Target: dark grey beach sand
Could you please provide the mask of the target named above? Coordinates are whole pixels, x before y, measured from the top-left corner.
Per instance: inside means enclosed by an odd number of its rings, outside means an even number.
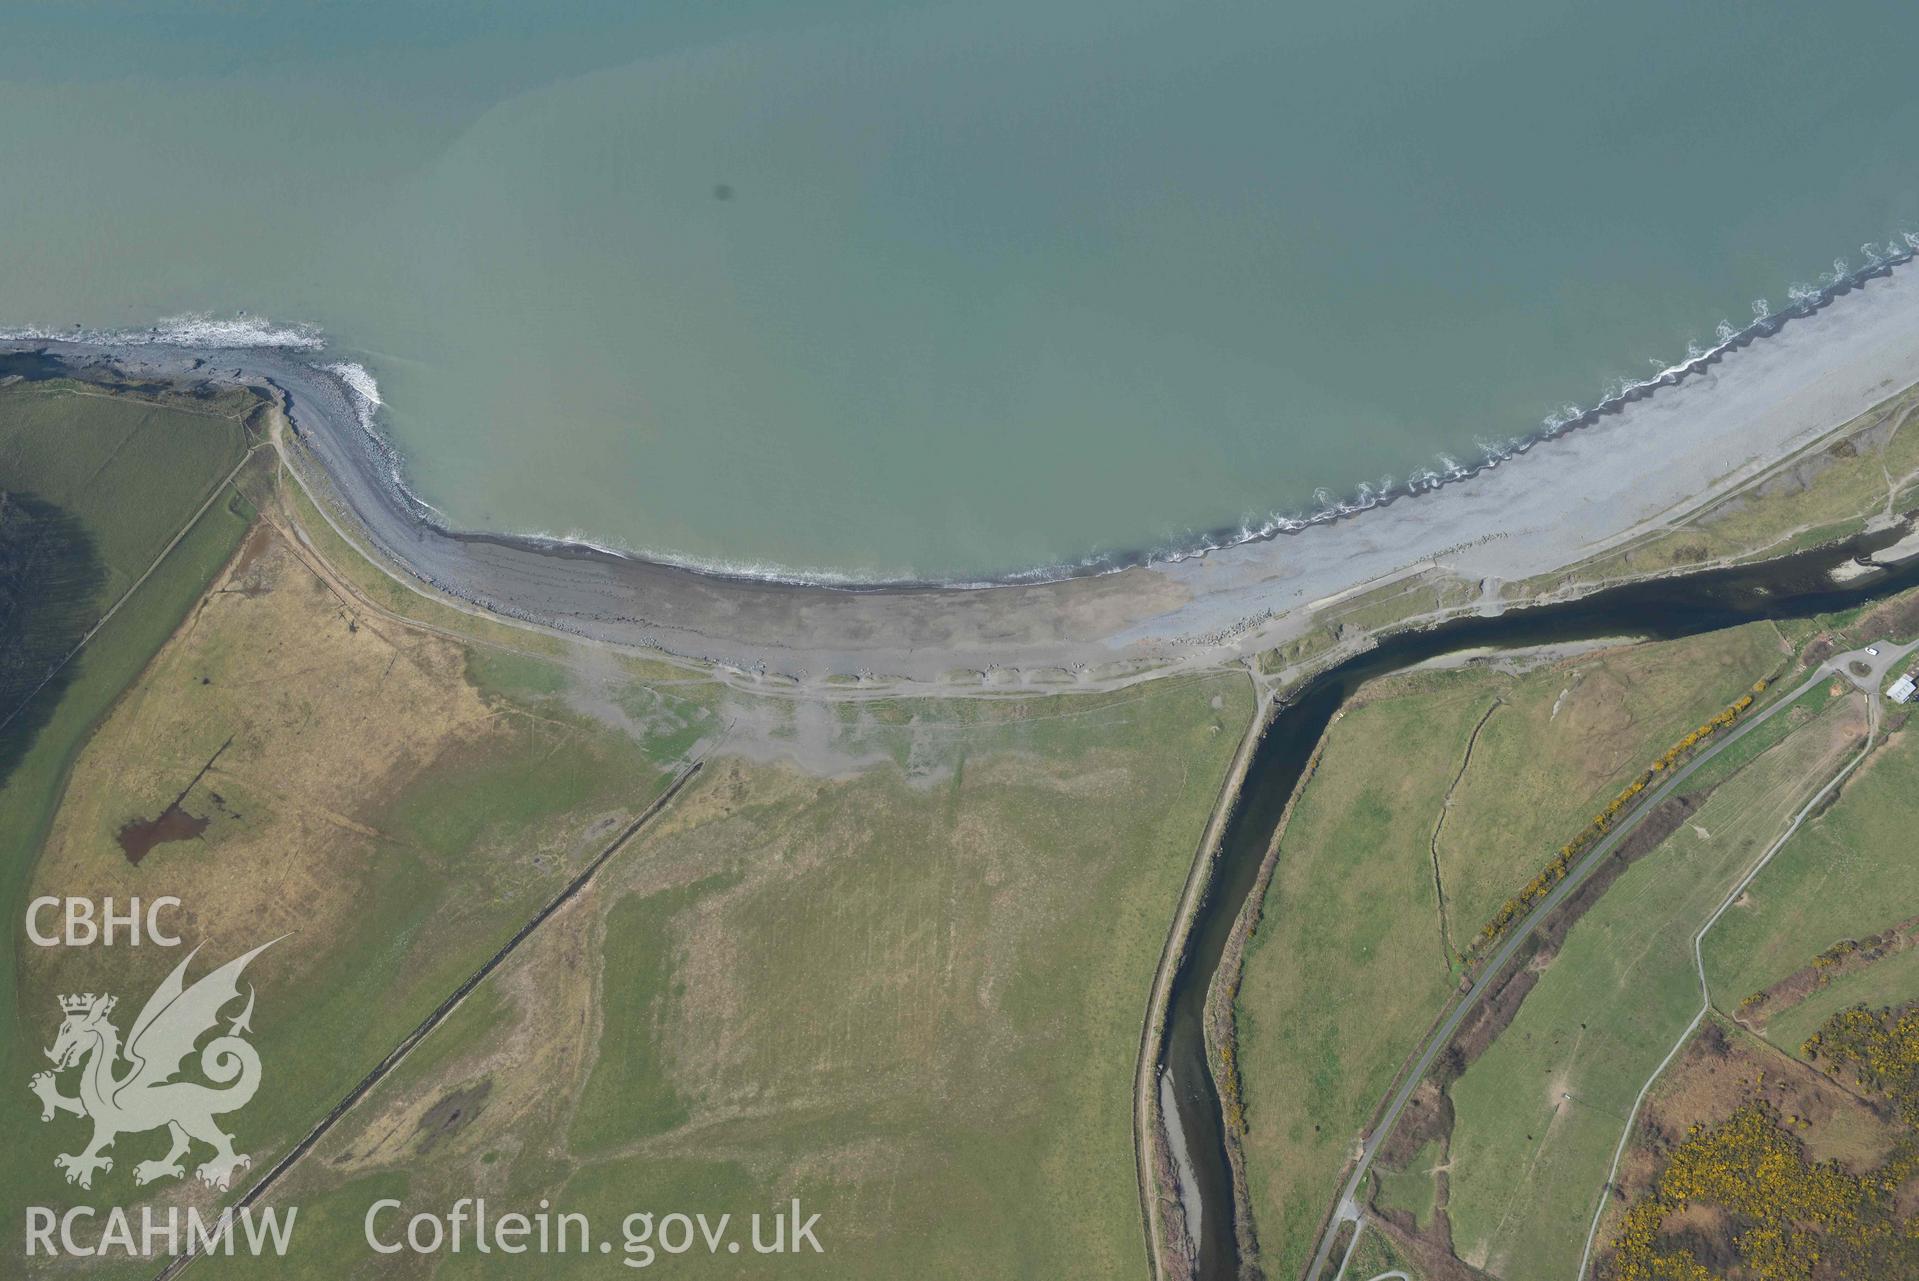
[[[855,589],[728,578],[571,545],[444,529],[405,494],[382,444],[363,429],[349,388],[304,351],[270,348],[216,349],[31,340],[0,341],[0,351],[39,351],[85,375],[244,383],[276,390],[298,437],[286,454],[351,535],[421,586],[497,614],[584,638],[808,682],[857,675],[950,687],[981,679],[1104,685],[1134,677],[1147,664],[1172,671],[1256,652],[1301,633],[1316,606],[1438,566],[1469,582],[1515,582],[1561,568],[1668,524],[1919,381],[1919,269],[1906,265],[1860,282],[1830,304],[1698,365],[1683,376],[1476,475],[1345,518],[1198,556],[1053,581],[958,587],[915,585]]]

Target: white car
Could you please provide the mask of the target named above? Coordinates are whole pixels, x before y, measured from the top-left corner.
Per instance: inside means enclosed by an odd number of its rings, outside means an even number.
[[[1866,652],[1869,656],[1876,657],[1879,655],[1879,648],[1876,646],[1868,646]]]

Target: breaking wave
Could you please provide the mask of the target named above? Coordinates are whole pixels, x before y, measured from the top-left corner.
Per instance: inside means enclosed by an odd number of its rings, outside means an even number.
[[[1789,319],[1812,314],[1869,280],[1911,262],[1919,250],[1919,233],[1903,232],[1882,246],[1870,242],[1860,247],[1866,265],[1854,270],[1845,259],[1835,259],[1831,268],[1812,283],[1795,282],[1787,288],[1788,306],[1776,313],[1769,299],[1758,298],[1751,303],[1752,319],[1742,327],[1723,319],[1716,327],[1712,345],[1689,341],[1684,359],[1674,362],[1652,359],[1653,374],[1639,379],[1615,378],[1603,388],[1599,399],[1587,407],[1568,403],[1546,414],[1534,432],[1494,442],[1476,441],[1479,458],[1463,463],[1450,453],[1440,453],[1436,465],[1415,469],[1402,485],[1388,479],[1378,485],[1362,482],[1345,498],[1335,498],[1324,489],[1315,492],[1316,509],[1301,513],[1275,513],[1197,548],[1152,557],[1156,559],[1181,559],[1240,543],[1297,532],[1476,476],[1539,444],[1591,423],[1635,400],[1701,372],[1728,353],[1777,332]]]
[[[0,339],[65,341],[95,345],[165,345],[207,349],[273,349],[316,351],[325,346],[324,334],[317,326],[277,324],[266,318],[241,312],[224,318],[207,313],[190,313],[164,318],[149,327],[115,330],[89,329],[76,325],[59,329],[37,326],[0,330]]]
[[[318,364],[317,368],[332,375],[363,436],[363,442],[384,466],[388,480],[400,495],[420,514],[437,511],[406,484],[404,477],[404,459],[377,425],[377,412],[384,404],[376,379],[365,366],[356,362],[341,361]]]
[[[1777,332],[1787,321],[1819,311],[1837,298],[1912,261],[1919,252],[1919,233],[1905,232],[1883,245],[1861,245],[1861,269],[1839,258],[1812,282],[1790,284],[1783,309],[1762,297],[1751,302],[1752,319],[1743,325],[1719,321],[1711,344],[1691,342],[1678,362],[1651,361],[1653,373],[1637,379],[1614,378],[1591,405],[1566,403],[1546,414],[1531,434],[1475,442],[1476,458],[1446,451],[1400,480],[1390,475],[1356,484],[1344,497],[1319,488],[1310,507],[1246,517],[1237,524],[1165,539],[1157,547],[1117,552],[1098,550],[1072,560],[1054,561],[974,579],[931,579],[870,569],[859,572],[695,556],[612,545],[581,532],[511,531],[498,535],[538,545],[576,547],[619,558],[649,561],[718,577],[856,589],[906,585],[969,588],[1098,575],[1148,563],[1184,561],[1238,545],[1297,533],[1473,478],[1538,445],[1588,425],[1638,399],[1704,371],[1724,355]],[[294,353],[319,352],[327,346],[323,330],[307,324],[276,324],[262,316],[187,313],[135,330],[0,328],[0,339],[134,346],[163,344],[194,349],[275,349]],[[442,513],[406,484],[404,458],[381,431],[377,417],[385,402],[372,372],[353,361],[312,362],[307,367],[327,373],[352,411],[365,446],[380,459],[389,482],[419,518],[449,533],[455,532]]]
[[[384,404],[375,378],[364,366],[356,362],[334,362],[321,365],[322,368],[335,375],[346,390],[355,411],[356,418],[364,431],[376,436],[375,414]]]
[[[376,414],[385,404],[374,376],[363,364],[351,361],[334,361],[311,366],[332,375],[361,432],[363,444],[379,461],[384,470],[386,482],[419,519],[427,521],[444,530],[450,528],[442,511],[426,500],[406,482],[404,457],[379,427]]]

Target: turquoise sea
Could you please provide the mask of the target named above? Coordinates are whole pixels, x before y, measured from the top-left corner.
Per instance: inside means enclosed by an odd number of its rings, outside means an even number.
[[[567,3],[56,2],[9,5],[0,62],[0,329],[137,329],[183,315],[307,328],[378,379],[382,427],[406,456],[410,484],[457,526],[553,533],[710,565],[864,577],[970,577],[1194,543],[1483,455],[1732,329],[1919,233],[1919,102],[1910,11],[1890,4],[1347,0],[1338,4],[1076,0]]]

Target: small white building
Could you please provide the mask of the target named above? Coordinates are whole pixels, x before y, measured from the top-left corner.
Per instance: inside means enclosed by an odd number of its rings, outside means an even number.
[[[1905,674],[1892,684],[1887,691],[1888,695],[1894,702],[1902,704],[1910,702],[1919,689],[1919,685],[1911,674]]]

